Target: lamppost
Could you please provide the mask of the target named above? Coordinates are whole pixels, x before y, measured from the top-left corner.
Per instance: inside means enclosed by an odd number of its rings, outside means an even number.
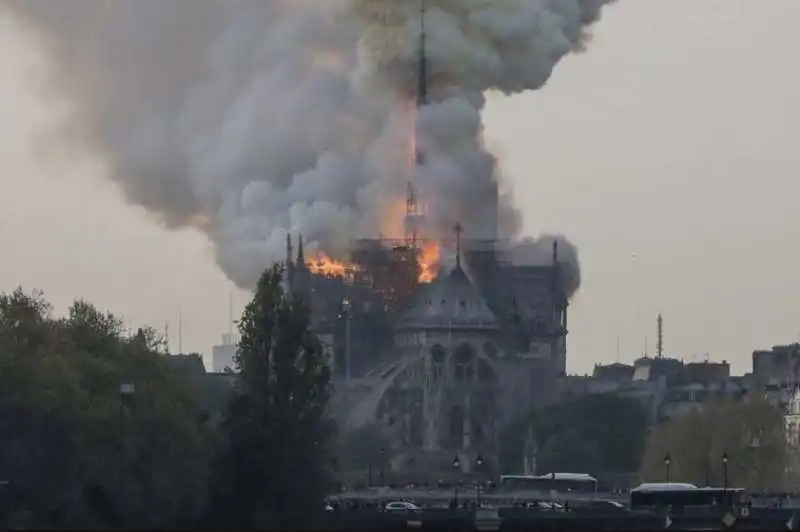
[[[475,462],[476,470],[479,474],[478,478],[476,482],[476,492],[478,508],[482,508],[481,491],[481,483],[480,472],[482,468],[484,463],[482,458],[480,454],[476,458]]]
[[[666,453],[663,459],[665,475],[665,481],[668,482],[670,481],[670,473],[671,457],[669,453]]]
[[[120,384],[119,390],[120,398],[120,439],[118,443],[119,448],[118,453],[120,472],[122,476],[122,469],[124,466],[123,451],[124,439],[126,434],[124,420],[124,409],[127,402],[129,402],[135,393],[135,385],[130,381],[125,381]]]
[[[385,477],[385,468],[386,452],[385,448],[381,448],[380,451],[380,480],[381,486],[386,486]]]
[[[342,309],[344,313],[345,323],[345,373],[347,386],[350,387],[351,381],[351,312],[350,314],[351,304],[348,298],[342,300]]]
[[[727,490],[728,486],[728,461],[729,459],[727,451],[724,451],[722,457],[723,474],[724,482],[724,490]]]
[[[457,477],[454,486],[454,501],[456,508],[458,505],[458,494],[459,480]],[[461,463],[457,454],[452,462],[454,471],[459,472],[461,468]]]

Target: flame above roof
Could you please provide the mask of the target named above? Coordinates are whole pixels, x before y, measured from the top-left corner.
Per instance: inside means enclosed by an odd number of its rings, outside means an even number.
[[[411,305],[396,324],[396,328],[401,330],[454,328],[465,329],[498,329],[498,324],[495,316],[480,293],[459,264],[450,271],[441,269],[435,280],[425,287],[412,301]]]

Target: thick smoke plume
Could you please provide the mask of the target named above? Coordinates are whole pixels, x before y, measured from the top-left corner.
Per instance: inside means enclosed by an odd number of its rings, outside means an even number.
[[[310,247],[340,258],[354,236],[397,236],[399,219],[387,220],[404,198],[408,169],[405,163],[418,54],[420,0],[10,0],[6,4],[24,25],[39,36],[53,62],[50,94],[66,99],[74,111],[65,127],[66,138],[102,156],[130,201],[148,209],[170,228],[192,226],[205,232],[214,245],[218,262],[229,278],[242,287],[251,287],[266,264],[283,257],[286,232],[303,233]],[[509,94],[541,88],[562,56],[585,47],[588,28],[610,0],[427,0],[428,51],[432,101],[418,113],[417,142],[427,161],[415,177],[427,204],[431,236],[450,229],[455,219],[466,224],[468,235],[519,238],[520,216],[507,197],[491,200],[498,178],[496,160],[482,145],[484,93],[490,89]],[[542,252],[527,253],[534,261]]]

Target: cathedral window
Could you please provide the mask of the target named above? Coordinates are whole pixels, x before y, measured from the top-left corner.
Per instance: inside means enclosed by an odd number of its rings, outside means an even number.
[[[442,345],[436,344],[430,348],[431,357],[432,361],[437,364],[443,363],[446,357],[446,352]]]
[[[457,346],[455,356],[457,365],[466,365],[470,363],[472,359],[474,353],[472,352],[474,351],[471,345],[467,343],[462,343]]]
[[[461,382],[470,380],[474,372],[473,364],[474,356],[474,351],[471,345],[467,343],[462,343],[456,348],[455,355],[455,360],[454,377],[457,382]]]

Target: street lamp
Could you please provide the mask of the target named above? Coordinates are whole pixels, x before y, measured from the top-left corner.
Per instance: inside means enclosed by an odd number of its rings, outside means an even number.
[[[123,456],[122,458],[125,433],[124,414],[125,403],[131,399],[135,393],[135,386],[133,382],[129,381],[124,381],[119,385],[120,403],[120,409],[119,413],[120,417],[120,438],[118,444],[118,453],[120,472],[122,474],[123,462]]]
[[[481,491],[481,479],[479,474],[476,484],[476,492],[478,508],[482,508]],[[484,463],[482,458],[480,454],[476,457],[475,464],[476,468],[476,472],[480,473],[481,470]]]
[[[454,486],[454,503],[457,508],[458,505],[458,494],[459,480],[457,477]],[[452,463],[453,467],[456,472],[459,472],[461,467],[461,463],[457,454]]]
[[[385,477],[385,468],[386,452],[385,448],[380,448],[380,465],[379,463],[380,470],[380,480],[381,486],[386,486]]]
[[[728,461],[729,459],[727,451],[724,451],[722,457],[723,474],[724,482],[724,489],[727,490],[728,486]]]
[[[345,320],[345,363],[346,381],[348,388],[351,383],[351,312],[350,314],[351,304],[348,298],[342,300],[342,308]]]
[[[665,481],[669,483],[670,477],[670,473],[671,457],[669,453],[668,453],[663,457],[665,476]]]

